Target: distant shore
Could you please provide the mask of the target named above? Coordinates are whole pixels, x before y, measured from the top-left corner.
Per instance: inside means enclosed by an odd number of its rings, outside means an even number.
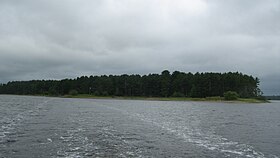
[[[50,97],[67,98],[94,99],[107,99],[126,100],[138,100],[157,101],[196,101],[215,102],[234,103],[270,103],[270,101],[268,100],[260,100],[253,98],[239,98],[236,100],[226,100],[222,97],[212,97],[200,98],[180,97],[146,97],[138,96],[140,97],[133,96],[129,97],[131,96],[98,96],[86,94],[79,94],[77,95],[65,95],[61,96],[43,95],[17,95],[20,96],[37,96]],[[0,94],[0,96],[3,95],[16,95],[14,94]]]
[[[130,100],[141,100],[160,101],[204,101],[217,102],[236,103],[269,103],[269,101],[264,100],[260,100],[253,98],[239,98],[236,100],[224,100],[224,98],[222,97],[214,97],[198,98],[180,97],[132,97],[126,96],[128,97],[116,96],[97,96],[86,94],[79,94],[77,95],[67,95],[61,96],[59,97],[66,98],[72,98],[97,99],[111,99]]]

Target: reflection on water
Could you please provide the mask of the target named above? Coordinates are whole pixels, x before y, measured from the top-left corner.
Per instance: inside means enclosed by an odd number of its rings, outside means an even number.
[[[235,104],[200,102],[180,102],[109,100],[79,99],[69,99],[38,97],[16,96],[0,95],[0,157],[279,157],[280,139],[280,117],[278,116],[280,112],[280,102],[275,102],[268,104]]]

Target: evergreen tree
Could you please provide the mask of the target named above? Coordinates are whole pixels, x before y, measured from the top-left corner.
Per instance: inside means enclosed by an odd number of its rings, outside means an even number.
[[[63,95],[68,94],[70,90],[75,90],[80,94],[110,95],[111,96],[139,96],[158,97],[181,96],[200,97],[223,96],[226,91],[234,91],[238,93],[240,97],[246,98],[247,97],[258,97],[263,94],[259,88],[259,79],[248,75],[237,72],[219,73],[194,73],[196,74],[173,71],[172,76],[168,70],[164,70],[161,74],[150,74],[141,76],[139,75],[115,75],[89,76],[91,77],[83,76],[73,79],[64,79],[59,81],[53,80],[42,80],[20,81],[14,81],[4,84],[0,84],[0,94],[9,94],[32,95],[36,94]]]

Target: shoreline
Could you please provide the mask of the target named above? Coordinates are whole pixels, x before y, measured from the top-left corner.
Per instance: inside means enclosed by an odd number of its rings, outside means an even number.
[[[137,100],[156,101],[194,101],[211,102],[215,102],[234,103],[269,103],[269,101],[265,100],[260,100],[252,98],[239,98],[236,100],[225,100],[221,97],[214,97],[198,98],[180,97],[139,97],[130,97],[112,96],[97,96],[86,94],[79,94],[77,95],[70,95],[58,96],[61,98],[66,98],[93,99],[108,99],[127,100]]]
[[[50,97],[61,98],[65,98],[84,99],[106,99],[111,100],[109,99],[122,100],[130,100],[157,101],[185,101],[204,102],[214,102],[233,103],[270,103],[270,101],[268,100],[260,100],[253,98],[239,98],[236,100],[224,100],[223,97],[212,97],[200,98],[180,97],[134,97],[136,96],[132,97],[125,96],[127,97],[119,96],[96,96],[87,94],[69,95],[58,96],[44,95],[29,95],[9,94],[0,94],[1,95],[7,95],[26,96]]]

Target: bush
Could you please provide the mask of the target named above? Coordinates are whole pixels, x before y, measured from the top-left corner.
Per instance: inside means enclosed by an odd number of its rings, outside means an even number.
[[[174,92],[172,96],[173,97],[185,97],[183,93],[179,92]]]
[[[94,94],[94,96],[100,96],[100,95],[99,91],[95,91]]]
[[[53,96],[57,96],[58,95],[58,91],[57,91],[56,87],[50,87],[48,91],[48,95]]]
[[[109,95],[107,91],[103,91],[102,94],[102,96],[108,96]]]
[[[238,93],[234,91],[228,91],[224,93],[224,99],[227,100],[237,100],[239,97]]]
[[[70,90],[69,93],[69,95],[75,96],[78,95],[78,91],[76,90]]]

